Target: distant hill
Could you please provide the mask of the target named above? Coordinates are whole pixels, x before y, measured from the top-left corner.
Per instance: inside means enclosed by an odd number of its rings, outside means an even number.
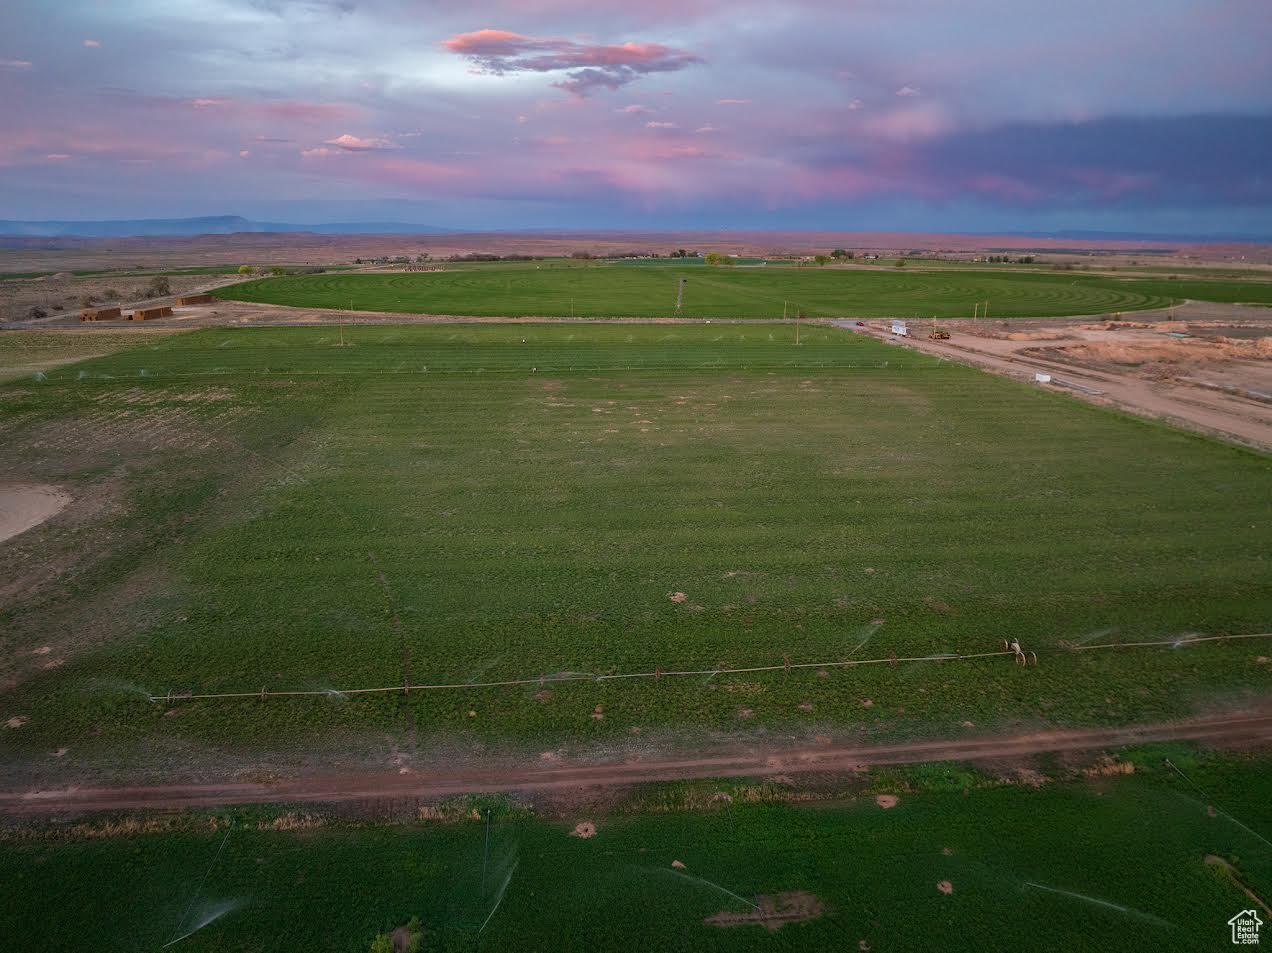
[[[79,237],[189,236],[198,235],[245,233],[306,233],[336,235],[367,234],[448,234],[456,230],[407,223],[379,222],[334,223],[310,225],[253,221],[239,216],[212,216],[192,218],[89,221],[36,221],[0,220],[0,235],[40,237],[74,236]]]
[[[1049,232],[1012,232],[1007,234],[1026,237],[1081,241],[1129,241],[1174,242],[1196,244],[1219,242],[1251,243],[1262,244],[1272,241],[1272,233],[1263,235],[1231,233],[1216,234],[1194,233],[1169,233],[1127,232],[1088,230],[1062,230]]]

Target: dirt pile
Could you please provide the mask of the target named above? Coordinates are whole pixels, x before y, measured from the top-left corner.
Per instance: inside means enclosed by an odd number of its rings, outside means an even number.
[[[771,931],[775,931],[788,923],[803,922],[819,918],[824,912],[823,904],[815,895],[802,891],[786,891],[773,896],[761,895],[756,897],[755,908],[743,913],[724,911],[704,919],[705,924],[721,927],[728,927],[751,924],[763,926]]]

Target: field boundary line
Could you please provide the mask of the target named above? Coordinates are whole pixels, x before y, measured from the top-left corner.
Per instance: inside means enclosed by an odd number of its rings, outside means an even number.
[[[852,668],[863,665],[963,661],[1017,655],[1012,649],[964,654],[945,653],[919,657],[899,657],[892,655],[885,658],[812,662],[784,662],[780,664],[734,668],[720,668],[696,670],[664,670],[657,666],[654,671],[609,674],[569,673],[484,682],[415,684],[349,689],[267,690],[263,687],[255,691],[208,693],[169,692],[164,695],[148,695],[148,701],[173,703],[181,701],[245,699],[252,698],[320,696],[332,697],[403,692],[510,687],[577,681],[601,682],[628,679],[661,679],[667,677],[687,677],[747,674],[815,668]],[[1186,637],[1174,639],[1061,647],[1044,651],[1047,655],[1120,648],[1178,647],[1208,642],[1272,638],[1272,632]]]

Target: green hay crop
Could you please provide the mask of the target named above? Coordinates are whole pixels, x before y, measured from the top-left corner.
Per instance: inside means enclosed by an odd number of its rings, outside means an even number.
[[[211,830],[206,815],[171,819],[160,832],[91,837],[49,829],[18,829],[0,841],[0,873],[7,884],[0,928],[11,950],[74,948],[90,932],[95,951],[159,949],[174,933],[207,922],[173,949],[193,951],[365,951],[373,936],[419,916],[427,951],[558,949],[597,950],[858,950],[862,939],[875,951],[1103,950],[1113,938],[1130,948],[1185,952],[1230,949],[1227,920],[1250,904],[1230,875],[1203,860],[1208,854],[1234,861],[1242,882],[1266,898],[1272,891],[1272,857],[1258,838],[1222,817],[1210,817],[1195,793],[1157,758],[1133,776],[1049,784],[1039,789],[981,781],[968,791],[919,785],[903,774],[899,805],[881,810],[868,790],[846,804],[716,803],[709,809],[579,815],[597,822],[597,836],[583,840],[567,835],[575,820],[540,819],[520,811],[495,817],[488,844],[484,819],[391,824],[327,820],[298,830],[274,829],[275,810],[238,810]],[[1218,802],[1258,832],[1272,827],[1268,761],[1209,760],[1197,770]],[[822,916],[770,931],[759,925],[716,927],[703,921],[720,912],[746,913],[757,896],[803,890],[822,902]],[[703,782],[703,788],[737,791],[738,785]],[[300,809],[314,823],[323,811]]]
[[[299,275],[239,284],[214,291],[223,299],[308,307],[473,316],[674,317],[678,280],[686,277],[683,316],[698,318],[778,319],[801,310],[810,317],[970,317],[988,301],[991,318],[1103,314],[1165,307],[1184,298],[1272,304],[1272,283],[1141,279],[1133,280],[1070,274],[899,270],[852,270],[779,267],[597,266],[519,265],[454,266],[442,273]]]
[[[254,751],[416,731],[417,738],[479,736],[505,744],[610,741],[645,732],[863,729],[879,736],[952,731],[964,722],[1114,723],[1176,716],[1218,693],[1267,691],[1272,673],[1256,643],[1074,655],[1063,644],[1272,630],[1272,576],[1266,569],[1272,480],[1268,458],[831,328],[806,329],[799,347],[789,326],[450,326],[350,326],[342,348],[335,328],[206,330],[172,337],[0,388],[5,478],[42,479],[113,501],[93,523],[53,523],[0,550],[0,575],[18,578],[48,558],[83,567],[12,600],[2,612],[6,675],[19,677],[0,714],[30,719],[22,729],[0,733],[0,753],[46,770],[49,751],[68,746],[78,757],[151,742],[217,744]],[[692,669],[986,651],[1011,635],[1045,656],[1040,668],[1018,669],[1006,660],[637,682],[575,682],[538,699],[537,687],[180,705],[171,717],[147,693],[354,688],[680,668]],[[48,644],[66,663],[48,670],[34,649]]]

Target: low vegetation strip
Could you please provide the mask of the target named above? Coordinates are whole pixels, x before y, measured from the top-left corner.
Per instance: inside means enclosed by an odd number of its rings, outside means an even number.
[[[1001,651],[961,654],[946,653],[926,656],[869,658],[810,662],[791,662],[788,657],[782,664],[754,666],[743,668],[721,668],[694,670],[664,670],[660,667],[650,671],[609,674],[562,673],[496,681],[437,684],[410,683],[368,688],[327,688],[315,690],[269,690],[213,693],[171,692],[150,696],[150,701],[171,703],[201,700],[256,699],[316,696],[343,696],[421,691],[464,690],[532,685],[546,686],[550,684],[576,681],[603,682],[614,680],[728,676],[808,669],[830,670],[882,664],[895,665],[904,663],[969,661],[990,658],[1013,657],[1020,665],[1037,664],[1037,654],[1007,649]],[[1054,653],[1090,651],[1120,648],[1178,648],[1199,643],[1272,638],[1272,633],[1250,633],[1203,637],[1181,637],[1163,640],[1071,646],[1055,649]]]

